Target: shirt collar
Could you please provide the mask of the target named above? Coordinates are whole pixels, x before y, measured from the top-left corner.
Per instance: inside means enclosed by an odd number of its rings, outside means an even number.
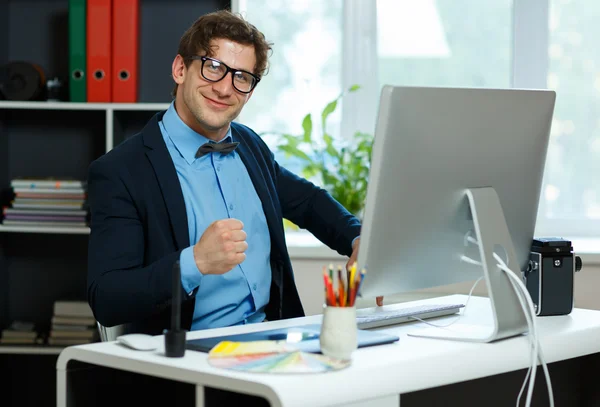
[[[163,116],[162,121],[168,136],[171,140],[176,148],[186,161],[190,164],[194,163],[196,153],[200,146],[210,141],[209,139],[193,130],[182,121],[175,108],[175,102],[173,101]],[[233,141],[231,127],[230,126],[226,135],[220,142],[227,141]]]

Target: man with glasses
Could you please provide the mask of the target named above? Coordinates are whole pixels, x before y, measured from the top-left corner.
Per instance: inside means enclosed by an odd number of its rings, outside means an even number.
[[[176,261],[180,263],[182,294],[182,328],[195,330],[303,316],[303,310],[295,284],[284,235],[283,217],[307,229],[328,246],[350,257],[349,264],[356,259],[360,223],[325,191],[279,166],[265,143],[248,127],[234,122],[267,70],[267,60],[271,47],[261,32],[238,16],[225,10],[200,17],[184,34],[172,66],[172,76],[175,83],[174,100],[168,109],[152,118],[142,131],[94,162],[89,169],[88,187],[91,218],[88,277],[88,298],[97,320],[105,326],[128,324],[128,330],[156,334],[169,327],[172,270]]]

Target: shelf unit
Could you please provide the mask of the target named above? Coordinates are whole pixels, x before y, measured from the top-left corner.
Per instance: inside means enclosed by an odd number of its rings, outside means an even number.
[[[65,347],[47,346],[6,346],[2,345],[4,346],[0,346],[0,354],[12,354],[35,355],[59,355],[64,348]]]
[[[53,176],[86,179],[90,163],[142,129],[152,116],[168,107],[170,103],[144,103],[132,104],[48,102],[22,102],[0,101],[0,188],[3,198],[1,206],[8,205],[11,194],[10,180],[18,176],[31,177]],[[53,302],[58,299],[74,299],[85,300],[85,285],[87,262],[87,240],[91,229],[72,227],[48,227],[40,225],[22,226],[10,226],[0,224],[0,329],[5,328],[14,320],[26,320],[35,322],[39,327],[50,323]],[[23,273],[31,273],[29,284],[36,281],[36,274],[41,274],[49,267],[54,268],[58,274],[72,273],[78,276],[73,279],[64,279],[60,283],[52,282],[48,285],[26,289],[34,298],[26,302],[20,300],[19,294],[28,282],[20,281]],[[68,268],[59,263],[64,261],[62,256],[68,256],[72,265]],[[44,250],[26,250],[32,247],[43,246]],[[30,347],[16,347],[27,351],[32,352]],[[40,353],[46,353],[47,349],[41,348]]]
[[[34,111],[49,112],[47,111],[62,112],[103,112],[105,115],[104,125],[106,129],[105,138],[105,151],[109,151],[117,144],[123,141],[126,135],[129,136],[140,130],[143,125],[147,122],[154,113],[168,108],[169,103],[85,103],[59,102],[32,102],[10,101],[0,101],[0,111],[9,111],[13,110],[17,112],[24,111],[30,112]]]
[[[15,233],[34,233],[57,234],[86,234],[86,235],[90,233],[90,228],[88,227],[83,228],[71,227],[58,227],[36,226],[9,226],[0,224],[0,233],[6,233],[10,232]]]
[[[176,54],[180,37],[198,16],[211,11],[231,7],[228,0],[140,0],[138,103],[82,103],[37,101],[21,102],[0,100],[0,206],[6,205],[10,199],[10,180],[18,176],[29,177],[53,176],[86,179],[90,163],[139,131],[156,112],[166,109],[171,101],[173,82],[170,73],[172,61]],[[0,329],[6,328],[13,320],[28,320],[42,326],[50,324],[54,301],[60,299],[86,300],[88,228],[28,226],[22,227],[0,225]],[[39,65],[47,78],[59,78],[65,87],[62,95],[68,95],[68,0],[0,0],[0,65],[13,61],[27,61]],[[10,380],[0,382],[0,405],[53,405],[55,401],[56,378],[55,365],[57,356],[63,348],[47,346],[15,346],[1,345],[0,350],[0,370],[11,372]]]
[[[0,109],[14,109],[37,110],[116,110],[133,111],[156,110],[161,110],[168,106],[168,103],[83,103],[65,102],[43,101],[12,101],[0,100]]]

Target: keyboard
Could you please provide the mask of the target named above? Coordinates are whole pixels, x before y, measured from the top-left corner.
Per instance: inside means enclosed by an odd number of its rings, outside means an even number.
[[[442,316],[451,315],[457,313],[465,304],[427,304],[386,311],[366,310],[361,314],[361,310],[357,310],[357,324],[359,329],[365,329],[398,324],[411,321],[415,321],[414,317],[421,319],[427,319]]]

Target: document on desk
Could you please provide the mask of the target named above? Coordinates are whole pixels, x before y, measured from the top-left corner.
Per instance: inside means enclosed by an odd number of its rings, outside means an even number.
[[[247,333],[242,334],[186,340],[186,349],[204,352],[208,352],[214,347],[222,341],[241,342],[259,341],[264,340],[279,341],[283,341],[292,346],[296,350],[309,353],[321,353],[319,339],[321,324],[313,324],[300,326]],[[357,340],[359,348],[363,347],[393,343],[399,340],[398,336],[387,334],[382,332],[362,330],[357,330]]]

